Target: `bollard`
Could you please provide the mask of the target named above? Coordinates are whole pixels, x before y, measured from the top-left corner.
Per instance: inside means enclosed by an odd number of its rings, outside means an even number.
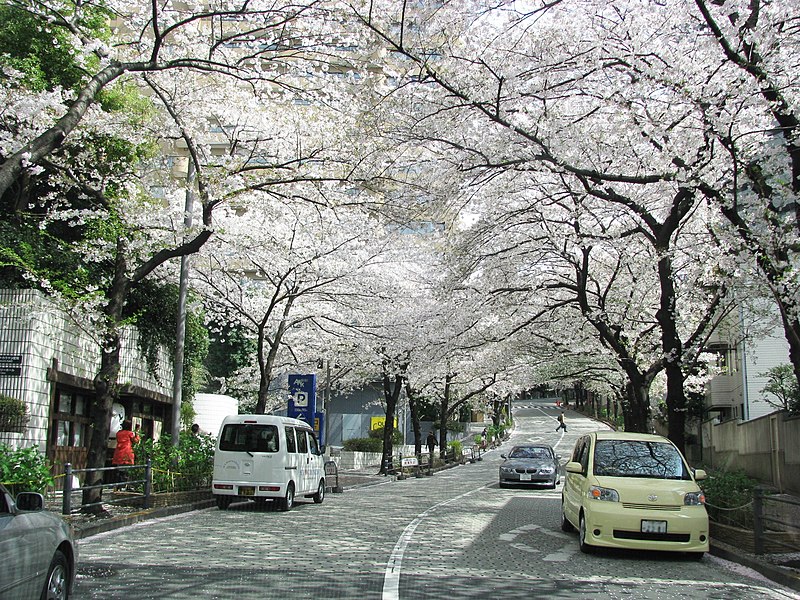
[[[62,515],[68,515],[71,513],[71,504],[72,482],[72,468],[71,463],[65,463],[65,475],[63,488],[62,507]]]
[[[144,509],[150,509],[150,503],[152,483],[152,469],[151,460],[149,457],[146,462],[145,471],[144,503]]]

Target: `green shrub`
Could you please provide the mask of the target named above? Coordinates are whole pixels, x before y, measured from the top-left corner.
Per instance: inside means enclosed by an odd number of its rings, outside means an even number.
[[[352,438],[344,441],[343,446],[344,450],[358,452],[372,452],[381,453],[383,450],[383,443],[382,438],[372,437],[366,438]]]
[[[178,447],[173,447],[171,435],[163,435],[157,442],[150,438],[143,437],[133,446],[137,464],[143,464],[147,458],[151,459],[153,492],[173,491],[197,489],[209,486],[213,471],[214,437],[203,433],[195,435],[183,430],[180,434]],[[129,479],[136,480],[145,479],[143,470],[133,469]]]
[[[381,440],[381,449],[378,450],[378,452],[382,452],[382,442],[384,434],[384,428],[380,427],[369,431],[369,438]],[[397,429],[393,429],[392,436],[392,445],[399,445],[403,443],[403,436],[401,432]]]
[[[454,440],[447,443],[448,449],[452,449],[454,451],[456,458],[460,457],[462,454],[463,446],[461,440]]]
[[[711,519],[719,522],[748,528],[752,526],[752,508],[753,488],[757,486],[758,482],[747,475],[744,471],[738,470],[729,471],[719,470],[707,471],[708,476],[705,480],[698,482],[706,497],[706,507]]]
[[[44,493],[47,487],[54,485],[54,479],[49,465],[45,457],[34,447],[14,450],[4,444],[0,444],[0,479],[14,496],[21,491],[29,491]]]

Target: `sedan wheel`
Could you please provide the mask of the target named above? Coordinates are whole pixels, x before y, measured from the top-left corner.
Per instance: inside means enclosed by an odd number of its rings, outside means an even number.
[[[56,551],[49,568],[45,586],[42,592],[41,600],[66,600],[68,596],[69,566],[65,555],[60,551]]]

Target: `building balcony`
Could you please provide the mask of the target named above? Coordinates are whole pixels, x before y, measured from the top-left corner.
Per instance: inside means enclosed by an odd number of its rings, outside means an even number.
[[[731,375],[723,374],[717,375],[710,380],[706,385],[705,406],[706,410],[725,410],[742,404],[743,400],[743,395],[742,382],[740,374],[736,373]]]

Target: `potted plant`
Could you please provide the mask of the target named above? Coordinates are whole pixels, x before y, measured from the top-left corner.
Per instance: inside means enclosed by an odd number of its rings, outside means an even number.
[[[0,393],[0,431],[22,433],[27,427],[29,417],[26,403],[15,398]]]

